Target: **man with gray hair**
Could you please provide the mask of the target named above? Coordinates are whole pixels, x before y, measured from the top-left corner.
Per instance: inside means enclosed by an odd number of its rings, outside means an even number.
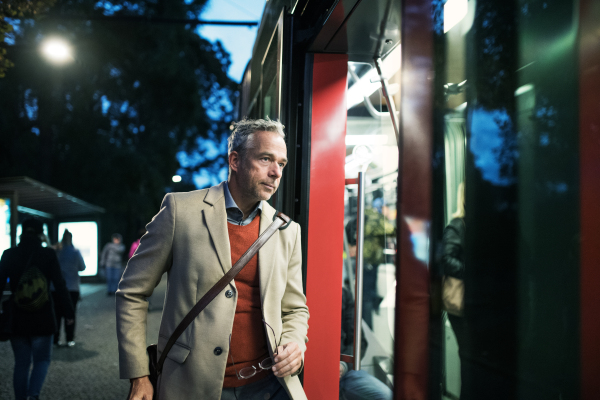
[[[148,377],[149,372],[146,351],[146,331],[147,301],[164,272],[168,272],[168,286],[158,339],[159,355],[175,328],[196,303],[234,264],[274,219],[277,211],[266,202],[277,190],[287,159],[287,151],[282,123],[268,119],[238,121],[228,141],[229,180],[208,189],[184,193],[166,194],[159,212],[147,226],[135,255],[130,259],[117,292],[117,331],[119,342],[120,378],[132,380],[130,400],[152,400],[153,389]],[[292,222],[288,227],[277,231],[229,285],[191,323],[168,353],[158,384],[159,400],[199,399],[218,400],[257,398],[276,400],[307,399],[297,376],[301,372],[306,345],[309,314],[302,288],[300,229],[298,224]]]

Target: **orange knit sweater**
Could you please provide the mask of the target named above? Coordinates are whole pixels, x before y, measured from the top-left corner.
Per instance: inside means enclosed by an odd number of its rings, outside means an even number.
[[[267,372],[258,367],[259,362],[269,357],[265,336],[265,332],[262,317],[258,267],[258,254],[252,258],[235,278],[235,283],[237,290],[237,303],[231,338],[231,346],[227,362],[223,387],[239,387],[259,380],[267,376]],[[228,227],[231,250],[231,261],[233,266],[259,236],[260,215],[257,215],[251,223],[245,226],[241,226],[228,223]],[[251,378],[241,380],[236,377],[236,368],[238,372],[245,367],[251,367],[253,364],[259,372]],[[235,363],[235,370],[232,362],[232,356]]]

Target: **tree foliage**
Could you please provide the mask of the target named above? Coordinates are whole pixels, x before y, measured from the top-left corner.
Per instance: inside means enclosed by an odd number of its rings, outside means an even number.
[[[192,27],[179,24],[156,24],[121,20],[109,21],[84,18],[97,15],[127,16],[155,16],[173,18],[191,18],[199,16],[206,1],[81,1],[58,0],[47,18],[39,20],[22,20],[13,46],[9,46],[9,56],[16,64],[0,83],[0,175],[5,176],[27,175],[108,209],[104,219],[104,237],[119,230],[131,241],[140,227],[158,210],[161,198],[169,187],[178,190],[191,188],[191,172],[197,170],[197,164],[186,165],[189,175],[175,188],[170,178],[182,168],[176,156],[182,152],[203,152],[197,146],[200,139],[205,138],[220,141],[227,132],[234,86],[226,73],[230,63],[229,56],[219,43],[211,43],[197,35]],[[54,66],[43,60],[36,49],[42,39],[58,35],[72,43],[76,61],[68,65]]]
[[[55,0],[39,0],[35,1],[27,0],[12,0],[0,2],[0,36],[2,39],[0,42],[0,78],[4,77],[7,69],[15,65],[6,57],[6,46],[5,41],[7,37],[14,29],[11,23],[6,19],[29,17],[34,16],[40,12],[47,11],[55,2]]]

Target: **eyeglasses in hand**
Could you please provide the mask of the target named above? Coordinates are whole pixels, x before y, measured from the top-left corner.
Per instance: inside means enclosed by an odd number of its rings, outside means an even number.
[[[272,327],[263,319],[263,323],[269,328],[272,333],[275,340],[276,346],[273,357],[268,357],[258,363],[258,368],[252,364],[252,366],[243,368],[239,371],[236,369],[231,349],[231,333],[229,339],[229,353],[238,379],[248,379],[254,376],[259,372],[259,368],[263,370],[267,370],[271,369],[274,364],[274,357],[278,354],[277,350],[279,346],[275,333]]]

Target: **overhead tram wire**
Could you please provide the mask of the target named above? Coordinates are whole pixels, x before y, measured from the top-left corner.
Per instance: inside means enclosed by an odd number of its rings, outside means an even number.
[[[198,25],[209,25],[232,26],[248,26],[246,27],[258,26],[258,21],[235,21],[213,20],[205,20],[178,18],[153,17],[137,16],[113,15],[114,16],[96,15],[91,16],[81,15],[69,15],[47,14],[45,15],[40,15],[45,20],[74,20],[91,21],[124,22],[157,23],[168,24],[181,24],[197,26]]]
[[[261,19],[260,18],[260,17],[255,15],[254,12],[251,11],[239,4],[232,0],[226,0],[224,1],[232,5],[242,11],[253,17]]]

